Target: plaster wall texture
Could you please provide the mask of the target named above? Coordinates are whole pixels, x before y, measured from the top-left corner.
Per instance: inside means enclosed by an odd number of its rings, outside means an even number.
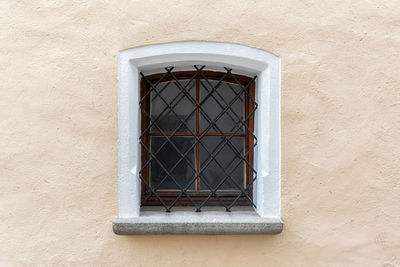
[[[400,266],[400,6],[398,1],[235,1],[155,1],[0,1],[0,266],[39,265],[62,266],[376,266]],[[134,46],[182,40],[200,40],[238,43],[270,51],[282,58],[282,217],[285,225],[280,235],[232,236],[117,236],[112,232],[111,223],[117,214],[117,52]]]

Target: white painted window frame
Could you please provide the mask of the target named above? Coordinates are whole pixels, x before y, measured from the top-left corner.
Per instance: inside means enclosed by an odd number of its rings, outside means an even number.
[[[119,98],[118,102],[119,108],[118,126],[119,130],[119,152],[118,156],[119,164],[118,172],[119,216],[114,222],[114,231],[119,234],[164,233],[274,233],[282,231],[282,223],[280,219],[281,200],[280,185],[280,89],[280,58],[274,54],[258,49],[236,44],[198,41],[185,41],[137,47],[121,51],[119,55]],[[253,214],[245,214],[233,211],[229,213],[224,211],[213,213],[213,218],[207,218],[207,211],[198,213],[185,211],[179,212],[173,211],[166,216],[165,212],[157,211],[147,213],[140,209],[141,193],[139,174],[140,166],[140,110],[139,106],[140,88],[139,72],[150,73],[161,72],[165,66],[174,66],[175,70],[193,68],[194,64],[203,65],[216,70],[222,67],[232,68],[234,73],[257,75],[256,90],[256,99],[258,106],[255,116],[255,131],[258,141],[255,151],[255,168],[257,172],[257,179],[254,186],[254,200],[257,207]],[[242,230],[250,225],[255,226],[258,222],[262,227],[258,230]],[[215,223],[218,227],[206,227],[210,223]],[[200,230],[195,230],[194,226],[200,224]],[[158,226],[162,226],[165,231],[160,230]],[[235,227],[233,222],[242,227]],[[175,223],[182,223],[178,227]]]

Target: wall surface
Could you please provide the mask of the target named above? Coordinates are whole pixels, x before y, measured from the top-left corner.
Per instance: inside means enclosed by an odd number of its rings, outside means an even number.
[[[3,0],[0,6],[0,266],[26,265],[85,266],[400,266],[400,6],[398,1],[250,1],[19,1]],[[112,233],[111,222],[117,214],[117,56],[119,50],[141,45],[182,40],[201,40],[234,42],[267,50],[280,56],[282,60],[282,215],[285,224],[282,234],[274,236],[119,236]]]

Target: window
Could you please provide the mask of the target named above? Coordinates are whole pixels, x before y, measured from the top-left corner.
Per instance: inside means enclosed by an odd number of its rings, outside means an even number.
[[[203,206],[209,205],[222,206],[229,212],[234,205],[247,205],[256,206],[252,199],[252,186],[256,178],[253,153],[256,145],[254,131],[254,116],[257,106],[254,93],[256,76],[250,77],[234,74],[231,69],[225,68],[225,72],[206,71],[206,65],[193,67],[194,71],[173,72],[173,67],[165,67],[165,72],[146,76],[141,72],[141,98],[140,102],[141,116],[141,169],[139,176],[142,181],[142,196],[141,205],[161,205],[169,212],[175,205],[192,205],[199,212]]]
[[[283,224],[280,218],[280,58],[265,51],[236,44],[190,41],[138,47],[121,51],[119,55],[118,78],[119,89],[118,108],[119,147],[118,152],[118,187],[119,215],[113,222],[113,231],[118,234],[273,234],[281,232]]]

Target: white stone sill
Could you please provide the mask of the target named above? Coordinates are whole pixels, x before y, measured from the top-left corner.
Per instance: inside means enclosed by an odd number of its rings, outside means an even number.
[[[277,234],[281,232],[283,227],[283,223],[279,217],[261,217],[252,209],[244,207],[237,208],[231,212],[226,212],[220,209],[212,208],[204,208],[202,212],[194,212],[192,207],[176,207],[169,214],[156,207],[149,207],[144,210],[142,209],[139,217],[116,218],[113,223],[113,230],[115,234],[122,235],[167,234],[203,234],[207,235],[228,234]]]

